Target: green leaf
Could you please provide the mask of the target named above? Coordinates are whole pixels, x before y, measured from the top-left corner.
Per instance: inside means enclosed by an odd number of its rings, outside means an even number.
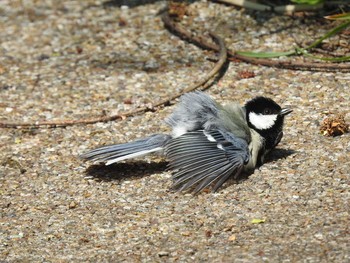
[[[237,51],[236,53],[243,56],[257,58],[271,58],[285,56],[289,56],[295,54],[295,53],[294,49],[293,51],[281,52],[259,52],[241,51]]]
[[[265,219],[255,219],[257,218],[251,220],[252,225],[253,224],[260,224],[265,222]]]
[[[324,0],[292,0],[290,1],[298,4],[305,4],[314,5],[324,2]]]

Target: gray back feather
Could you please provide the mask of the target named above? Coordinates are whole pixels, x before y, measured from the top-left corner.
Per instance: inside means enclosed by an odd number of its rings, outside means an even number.
[[[227,131],[242,139],[246,140],[248,143],[251,141],[250,130],[245,117],[245,109],[236,103],[232,103],[222,106],[216,102],[205,93],[197,91],[185,94],[181,97],[180,102],[172,114],[164,121],[173,128],[173,135],[176,137],[184,133],[203,129],[205,130],[218,129],[223,131]]]
[[[220,106],[212,99],[206,94],[198,91],[185,94],[181,97],[180,102],[177,107],[171,115],[165,120],[167,124],[171,126],[175,129],[177,128],[181,128],[187,131],[192,131],[202,129],[208,129],[215,128],[217,125],[218,112]]]

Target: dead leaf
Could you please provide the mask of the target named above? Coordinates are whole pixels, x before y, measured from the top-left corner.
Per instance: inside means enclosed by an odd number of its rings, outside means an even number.
[[[345,115],[343,114],[336,114],[338,115],[328,117],[324,119],[321,125],[320,130],[321,134],[325,136],[338,136],[343,134],[349,132],[349,126],[345,121]]]

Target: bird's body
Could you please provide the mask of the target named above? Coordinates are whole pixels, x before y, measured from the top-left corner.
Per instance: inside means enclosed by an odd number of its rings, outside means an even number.
[[[242,171],[253,171],[257,165],[262,164],[265,155],[278,144],[282,137],[283,119],[291,110],[282,110],[280,106],[270,99],[262,97],[258,97],[250,101],[243,107],[236,103],[232,103],[222,106],[202,92],[194,92],[183,95],[178,106],[170,116],[166,119],[166,123],[172,127],[172,135],[158,134],[139,140],[123,144],[105,146],[83,154],[81,158],[102,162],[109,164],[155,152],[164,152],[169,162],[169,167],[174,171],[173,178],[174,182],[173,188],[179,190],[186,190],[195,186],[195,193],[213,184],[213,191],[217,190],[230,176],[238,177]]]

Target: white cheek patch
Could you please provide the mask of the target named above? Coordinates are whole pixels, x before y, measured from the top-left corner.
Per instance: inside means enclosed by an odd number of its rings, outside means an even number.
[[[251,123],[252,124],[258,129],[263,130],[271,128],[275,123],[277,119],[278,114],[271,115],[273,114],[269,115],[257,114],[253,112],[250,112],[249,115],[249,119]]]

